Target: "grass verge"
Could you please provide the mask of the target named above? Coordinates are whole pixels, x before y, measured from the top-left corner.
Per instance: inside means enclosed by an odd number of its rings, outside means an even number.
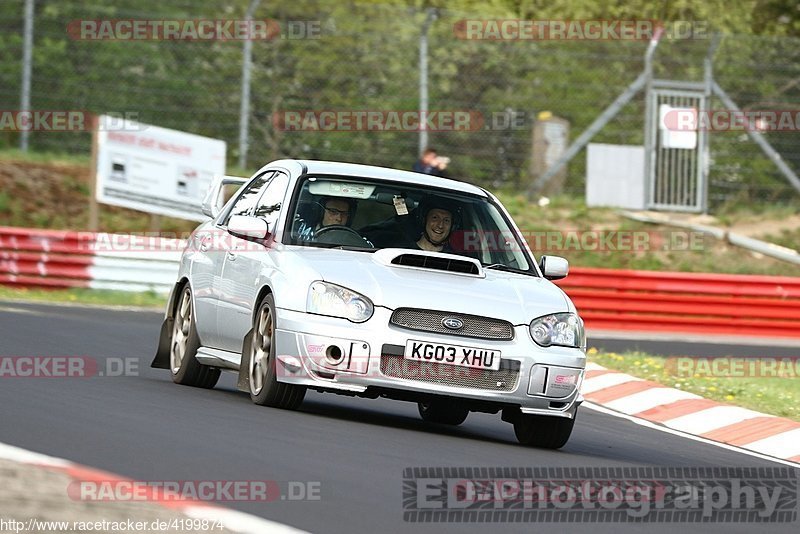
[[[0,160],[23,161],[31,163],[58,164],[83,165],[88,167],[91,161],[90,154],[80,154],[51,152],[25,151],[13,148],[4,148],[0,150]]]
[[[699,364],[695,369],[702,372],[687,376],[675,372],[676,367],[667,363],[668,358],[639,352],[612,353],[590,348],[587,353],[589,361],[610,369],[618,371],[702,396],[714,400],[739,406],[761,412],[800,421],[800,377],[797,373],[800,366],[800,360],[796,360],[792,366],[776,367],[775,376],[747,377],[738,377],[706,376]]]
[[[773,234],[768,234],[765,239],[766,240],[772,243],[795,250],[800,248],[800,229],[793,230],[782,230],[780,234],[777,235]]]
[[[19,288],[14,287],[0,286],[0,300],[18,300],[56,302],[102,305],[109,306],[130,306],[159,309],[163,309],[167,301],[167,295],[151,291],[145,292],[132,292],[76,288],[59,290]]]

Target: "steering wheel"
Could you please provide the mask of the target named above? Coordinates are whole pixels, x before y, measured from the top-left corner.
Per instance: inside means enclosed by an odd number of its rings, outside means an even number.
[[[365,239],[357,231],[347,226],[341,225],[330,225],[321,228],[315,232],[315,239],[317,242],[331,244],[355,246],[365,246]]]

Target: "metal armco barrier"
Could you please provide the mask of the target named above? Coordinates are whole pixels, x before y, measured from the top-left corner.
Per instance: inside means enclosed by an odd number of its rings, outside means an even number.
[[[785,277],[573,268],[568,277],[556,283],[570,295],[589,329],[723,334],[767,337],[800,337],[800,277]],[[168,291],[176,279],[179,259],[186,241],[175,239],[155,238],[155,242],[136,236],[83,232],[54,231],[0,227],[0,283],[26,287],[81,287],[135,291]]]
[[[568,277],[557,282],[573,300],[588,328],[599,330],[621,330],[723,334],[766,337],[800,337],[800,278],[788,277],[599,269],[595,268],[574,268]]]

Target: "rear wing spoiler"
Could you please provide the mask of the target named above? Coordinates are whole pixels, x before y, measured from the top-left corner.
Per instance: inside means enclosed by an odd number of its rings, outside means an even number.
[[[220,198],[223,186],[228,185],[236,185],[243,186],[250,178],[224,175],[215,176],[206,193],[201,206],[201,210],[203,214],[213,219],[219,214],[224,204],[224,200]]]

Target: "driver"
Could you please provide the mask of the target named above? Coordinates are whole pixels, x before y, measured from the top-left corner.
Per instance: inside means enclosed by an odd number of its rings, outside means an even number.
[[[342,198],[330,197],[322,201],[323,211],[322,221],[317,229],[327,226],[336,225],[347,225],[352,212],[351,208],[351,204],[348,199]]]
[[[323,197],[317,205],[322,209],[321,218],[318,213],[315,218],[320,222],[314,226],[299,218],[298,223],[297,236],[300,241],[316,241],[330,243],[331,236],[324,237],[324,241],[319,241],[321,231],[326,228],[333,230],[352,232],[351,243],[344,237],[333,237],[334,241],[345,239],[339,243],[343,245],[360,246],[375,248],[372,242],[350,227],[357,205],[357,200],[344,197]],[[358,236],[357,242],[352,242],[353,236]]]
[[[336,225],[347,226],[354,210],[355,205],[355,201],[351,199],[339,197],[323,197],[319,203],[322,213],[321,218],[317,217],[319,221],[316,225],[311,224],[301,219],[297,232],[298,238],[303,241],[313,241],[316,233],[323,227]]]

